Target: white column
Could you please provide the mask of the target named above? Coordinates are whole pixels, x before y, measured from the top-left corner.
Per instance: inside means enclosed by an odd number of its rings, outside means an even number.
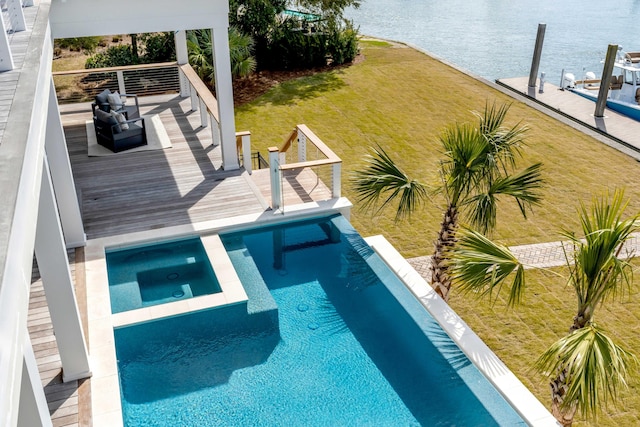
[[[188,64],[188,52],[186,34],[186,30],[176,30],[174,33],[174,40],[176,51],[176,57],[178,65]],[[180,84],[180,96],[184,98],[190,95],[190,84],[187,79],[182,72],[179,72]]]
[[[281,176],[279,157],[279,151],[277,147],[268,147],[269,154],[270,174],[271,202],[271,206],[274,211],[281,207],[282,193]]]
[[[205,129],[208,125],[209,117],[209,113],[208,113],[206,104],[204,102],[201,98],[198,98],[199,100],[200,115],[201,121],[201,126]]]
[[[45,427],[52,426],[52,422],[50,416],[46,399],[42,386],[36,360],[33,351],[31,343],[27,334],[23,352],[24,351],[22,376],[20,394],[18,420],[17,427],[32,427],[41,426]]]
[[[45,149],[51,171],[51,176],[55,190],[62,227],[67,247],[79,247],[86,245],[86,236],[84,231],[80,208],[69,158],[58,106],[53,79],[51,78],[45,145]]]
[[[5,26],[4,19],[0,19],[0,71],[6,71],[13,70],[14,64],[10,47]]]
[[[35,250],[38,267],[41,275],[62,364],[64,382],[91,376],[88,354],[78,309],[65,246],[57,210],[56,203],[47,160],[45,155],[43,166],[39,208],[36,229]]]
[[[218,106],[218,115],[220,123],[222,161],[224,170],[234,170],[239,168],[239,164],[237,152],[235,148],[235,125],[230,55],[228,37],[228,27],[212,29],[212,40],[214,56],[215,83]]]

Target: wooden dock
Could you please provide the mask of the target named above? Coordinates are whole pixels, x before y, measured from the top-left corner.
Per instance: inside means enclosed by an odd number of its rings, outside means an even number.
[[[544,92],[540,93],[538,88],[528,88],[528,77],[519,77],[495,80],[497,84],[507,88],[544,107],[549,110],[585,126],[610,140],[608,144],[633,157],[640,160],[640,122],[634,120],[609,109],[605,109],[605,115],[602,119],[594,116],[596,103],[547,82],[544,85]]]

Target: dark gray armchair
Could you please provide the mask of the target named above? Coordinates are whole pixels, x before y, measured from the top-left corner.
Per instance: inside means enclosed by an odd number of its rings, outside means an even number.
[[[93,119],[97,143],[109,149],[114,152],[119,152],[140,146],[147,145],[146,131],[144,118],[137,118],[121,121],[119,122],[113,115],[98,108],[94,108],[94,114]]]

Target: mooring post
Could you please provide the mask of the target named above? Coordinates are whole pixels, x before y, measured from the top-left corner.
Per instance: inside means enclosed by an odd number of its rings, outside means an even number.
[[[604,112],[608,95],[614,64],[617,55],[618,45],[609,45],[606,56],[602,74],[594,116],[600,118],[604,117]]]
[[[539,23],[538,28],[535,46],[531,67],[529,78],[528,87],[533,89],[536,85],[536,80],[538,73],[539,66],[542,49],[546,27],[545,23]]]

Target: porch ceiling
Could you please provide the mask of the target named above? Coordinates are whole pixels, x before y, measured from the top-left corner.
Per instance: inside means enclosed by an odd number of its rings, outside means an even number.
[[[86,0],[52,0],[49,18],[53,38],[62,38],[152,32],[210,28],[228,28],[228,21],[229,6],[227,0],[183,0],[179,2],[167,0],[116,0],[108,1]]]

